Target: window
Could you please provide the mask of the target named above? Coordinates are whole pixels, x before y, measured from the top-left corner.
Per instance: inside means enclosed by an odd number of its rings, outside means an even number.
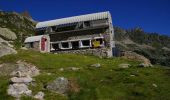
[[[52,31],[54,31],[58,28],[55,26],[50,27],[52,28]]]
[[[58,25],[56,30],[54,31],[58,32],[67,31],[74,30],[76,26],[76,23],[74,23],[72,24],[62,25]]]
[[[90,46],[90,40],[82,40],[82,45],[85,46]]]
[[[64,42],[60,44],[63,46],[61,47],[65,48],[69,48],[69,43],[68,42]]]
[[[56,49],[55,50],[59,49],[59,44],[57,42],[56,44],[52,44],[52,48]]]
[[[72,46],[72,49],[78,49],[79,47],[79,41],[73,41],[71,42]]]

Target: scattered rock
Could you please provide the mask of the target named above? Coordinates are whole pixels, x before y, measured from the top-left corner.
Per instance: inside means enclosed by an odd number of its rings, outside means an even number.
[[[70,68],[74,71],[76,71],[80,70],[80,68],[72,67]]]
[[[44,98],[45,93],[44,95],[44,93],[40,91],[41,92],[39,92],[33,97],[36,99],[43,100]]]
[[[154,83],[151,85],[156,88],[159,87]]]
[[[139,67],[152,67],[154,65],[142,63],[137,66]]]
[[[69,67],[66,69],[72,71],[76,71],[80,70],[80,68],[74,67]]]
[[[11,84],[13,85],[9,85],[7,92],[9,96],[10,95],[14,97],[18,98],[22,95],[24,95],[31,96],[32,92],[32,91],[28,89],[27,85],[23,84]]]
[[[121,64],[120,63],[119,68],[128,68],[132,65],[128,64]]]
[[[59,71],[64,71],[64,68],[60,68]]]
[[[74,67],[69,67],[65,68],[60,68],[59,71],[65,71],[63,70],[70,71],[76,71],[80,70],[80,68]]]
[[[68,90],[68,79],[63,77],[57,77],[59,78],[55,78],[57,79],[55,80],[51,83],[48,84],[46,88],[49,90],[55,91],[56,92],[60,94],[66,94]]]
[[[131,75],[129,76],[134,77],[136,75]]]
[[[47,75],[51,75],[51,73],[47,73]]]
[[[142,63],[137,66],[139,67],[148,67],[144,65],[146,64]]]
[[[18,77],[20,78],[16,77],[11,78],[11,82],[16,83],[28,83],[32,82],[32,78],[29,76],[25,77]]]
[[[98,63],[94,64],[92,64],[91,67],[95,67],[98,68],[102,66]]]

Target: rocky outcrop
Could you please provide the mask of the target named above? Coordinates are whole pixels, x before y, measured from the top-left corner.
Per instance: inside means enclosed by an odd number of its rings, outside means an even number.
[[[0,45],[0,57],[5,56],[3,55],[16,54],[18,52],[12,48],[9,47],[5,45]]]
[[[33,65],[25,62],[23,61],[18,61],[17,64],[14,65],[17,67],[14,71],[12,71],[10,75],[13,76],[10,80],[11,82],[9,83],[11,83],[8,88],[7,91],[8,95],[10,95],[18,99],[23,95],[30,96],[32,97],[32,93],[32,91],[28,89],[28,85],[33,81],[32,76],[34,76],[39,75],[39,71],[36,67],[36,66]],[[39,93],[35,96],[33,96],[34,97],[38,99],[41,99],[42,100],[44,96],[44,94],[40,93]]]
[[[39,75],[40,74],[38,69],[37,68],[37,67],[32,64],[22,61],[17,61],[17,63],[6,63],[0,64],[0,75],[6,76],[10,76],[9,75],[13,77],[25,77],[30,76],[30,77]]]
[[[10,29],[15,32],[20,33],[20,32],[24,32],[24,34],[32,34],[29,32],[33,32],[34,31],[35,23],[36,23],[33,19],[23,16],[22,15],[15,12],[10,12],[0,11],[0,23],[3,23],[1,24],[0,25],[0,27],[5,27]]]
[[[18,52],[16,50],[11,47],[14,47],[10,44],[8,43],[10,42],[3,40],[1,37],[0,40],[0,57],[1,57],[5,55],[12,54],[16,54]]]
[[[11,72],[15,70],[18,66],[16,64],[10,63],[2,63],[4,64],[0,64],[0,76],[9,76]]]
[[[142,62],[144,64],[146,65],[144,66],[152,66],[151,62],[150,61],[150,60],[143,56],[131,51],[126,51],[125,53],[124,51],[124,56],[122,56],[123,58],[137,61]]]
[[[39,70],[36,68],[37,67],[29,63],[27,63],[23,61],[17,61],[17,64],[15,65],[19,66],[9,75],[15,76],[19,76],[18,75],[21,77],[27,76],[31,76],[31,77],[39,75]]]
[[[17,39],[17,38],[16,34],[7,28],[1,28],[0,26],[0,36],[6,38],[4,39],[13,40]]]

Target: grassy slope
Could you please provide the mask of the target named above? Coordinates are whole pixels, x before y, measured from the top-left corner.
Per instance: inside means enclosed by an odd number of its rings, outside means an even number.
[[[25,60],[36,65],[41,71],[41,75],[35,77],[36,83],[37,83],[36,87],[30,86],[34,94],[40,91],[45,92],[45,100],[65,100],[67,99],[72,100],[144,100],[142,99],[149,100],[170,100],[170,74],[170,70],[162,68],[157,67],[151,68],[140,68],[134,67],[140,62],[131,61],[119,58],[105,59],[98,58],[93,56],[87,56],[68,54],[60,54],[56,55],[52,54],[41,54],[37,52],[27,51],[19,51],[18,55],[11,55],[0,58],[0,63],[7,62],[11,62],[9,63],[15,62],[20,59]],[[47,84],[47,83],[55,79],[60,76],[63,76],[69,78],[76,79],[80,87],[80,93],[69,93],[68,98],[49,91],[42,88]],[[6,95],[6,89],[8,85],[8,79],[7,81],[8,76],[0,76],[0,94],[1,100],[5,98],[8,100],[13,99]],[[62,72],[57,69],[65,67],[79,67],[82,69],[76,72],[74,71],[64,71]],[[126,69],[118,69],[118,65],[122,63],[128,63],[134,66],[130,68]],[[96,63],[100,63],[102,67],[100,68],[92,68],[88,66]],[[153,82],[159,86],[157,88],[152,86]],[[29,100],[32,98],[24,97],[23,96],[23,100]],[[134,77],[130,76],[131,74],[135,75]],[[53,73],[50,75],[46,74],[48,73]]]

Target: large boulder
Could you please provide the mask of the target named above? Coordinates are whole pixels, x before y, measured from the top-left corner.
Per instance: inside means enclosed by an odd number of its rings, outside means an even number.
[[[9,96],[10,95],[14,97],[19,98],[22,96],[20,95],[24,95],[31,96],[32,92],[32,91],[28,89],[27,85],[23,84],[13,84],[9,85],[7,92]]]
[[[17,39],[17,38],[16,34],[7,28],[1,28],[0,26],[0,36],[4,37],[4,38],[9,40],[13,40]]]
[[[53,82],[48,84],[46,88],[49,90],[55,91],[57,93],[62,94],[66,94],[69,88],[68,87],[69,82],[67,78],[61,77],[57,77],[59,78],[56,78]]]
[[[5,55],[12,54],[16,54],[18,52],[16,50],[11,47],[14,47],[10,44],[8,43],[10,42],[3,40],[5,39],[0,38],[0,57],[4,56]]]
[[[17,51],[14,49],[6,45],[2,44],[0,44],[0,57],[11,54],[17,54]]]

